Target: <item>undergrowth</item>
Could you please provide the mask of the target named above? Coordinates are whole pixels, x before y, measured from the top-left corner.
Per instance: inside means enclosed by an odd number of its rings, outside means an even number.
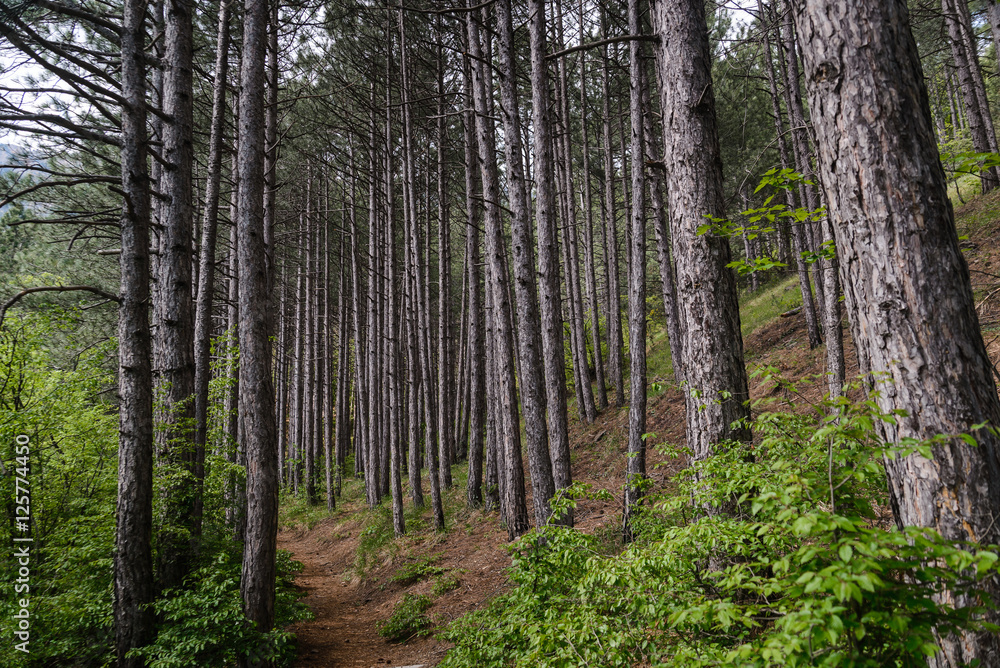
[[[441,666],[720,666],[919,666],[937,651],[934,632],[998,629],[982,620],[989,607],[982,589],[985,579],[997,577],[997,548],[948,541],[930,529],[897,530],[886,518],[887,491],[882,458],[926,454],[946,439],[888,445],[879,439],[877,425],[899,417],[882,412],[873,401],[837,400],[823,403],[808,414],[764,411],[752,422],[755,444],[724,443],[714,456],[677,475],[671,492],[649,497],[634,525],[636,540],[617,554],[607,555],[598,539],[577,530],[554,526],[528,534],[510,546],[512,590],[449,626],[440,636],[455,644]]]
[[[380,635],[392,641],[402,642],[421,635],[426,635],[431,624],[431,620],[424,612],[434,604],[427,595],[417,595],[406,593],[396,606],[392,614],[388,619],[375,625]]]
[[[277,573],[274,629],[264,633],[246,623],[240,592],[240,560],[237,551],[221,552],[210,562],[190,575],[181,590],[167,592],[154,605],[160,621],[155,642],[135,652],[135,656],[142,657],[150,668],[184,668],[192,666],[234,666],[239,657],[255,656],[276,666],[290,666],[295,657],[295,636],[283,629],[296,621],[313,618],[310,609],[298,600],[301,595],[293,586],[294,577],[304,565],[292,559],[290,552],[279,550],[276,563]]]

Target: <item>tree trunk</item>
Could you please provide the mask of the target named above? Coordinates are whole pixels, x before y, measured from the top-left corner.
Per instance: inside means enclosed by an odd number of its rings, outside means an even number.
[[[421,384],[424,389],[424,440],[429,465],[428,472],[435,529],[442,532],[445,528],[438,467],[438,440],[437,417],[434,401],[430,325],[430,302],[427,286],[420,270],[422,254],[416,211],[414,150],[413,145],[412,112],[409,100],[409,77],[407,55],[407,43],[402,10],[400,9],[399,18],[402,83],[403,132],[404,144],[404,205],[409,219],[413,274],[411,281],[414,287],[415,308],[417,315],[417,331],[421,373]]]
[[[186,0],[168,0],[165,9],[164,42],[163,113],[172,120],[164,124],[162,154],[165,164],[158,188],[164,196],[161,211],[161,237],[157,297],[154,301],[154,329],[153,352],[162,427],[157,430],[159,451],[163,462],[172,469],[172,480],[165,487],[163,522],[159,531],[159,558],[158,583],[161,590],[179,587],[190,566],[189,534],[193,525],[193,442],[194,342],[194,325],[192,291],[192,232],[193,228],[192,185],[193,142],[192,99],[192,5]]]
[[[437,381],[438,401],[438,425],[440,438],[439,461],[441,486],[449,490],[452,485],[451,465],[454,457],[454,434],[451,416],[453,400],[453,368],[451,350],[450,300],[451,296],[450,285],[450,220],[448,202],[448,185],[445,165],[446,117],[444,75],[445,66],[442,43],[441,14],[437,18],[436,36],[437,66],[437,154],[436,169],[438,212],[438,277],[439,287],[438,302],[439,306],[437,346],[438,350]]]
[[[600,315],[596,279],[594,248],[594,229],[588,118],[587,110],[586,57],[582,52],[579,60],[580,76],[580,99],[583,159],[583,203],[585,220],[584,231],[584,249],[585,281],[591,321],[591,336],[597,392],[596,401],[596,410],[601,411],[608,407],[608,402],[603,355],[601,343]],[[579,4],[581,44],[585,33],[585,21],[584,4],[582,0]]]
[[[144,53],[146,3],[126,0],[123,7],[123,25],[121,34],[122,80],[122,187],[124,198],[121,225],[119,336],[119,446],[114,565],[114,627],[117,665],[126,668],[139,668],[145,665],[143,659],[126,657],[128,651],[152,643],[154,633],[152,539],[153,505],[153,427],[151,345],[148,305],[150,282],[149,249],[150,208],[150,186],[147,168],[148,149]]]
[[[483,62],[483,49],[480,41],[478,16],[471,16],[467,23],[473,76],[473,95],[476,112],[476,130],[481,159],[480,164],[484,198],[486,203],[485,243],[488,272],[487,288],[492,298],[492,309],[489,315],[494,325],[494,367],[496,372],[497,420],[497,450],[502,456],[505,466],[497,473],[501,483],[501,508],[506,517],[508,536],[512,540],[529,529],[520,446],[520,432],[514,371],[514,343],[511,328],[511,313],[504,256],[503,229],[499,206],[500,194],[493,121],[493,106],[487,91],[491,90]]]
[[[787,11],[784,15],[783,39],[784,49],[783,71],[786,84],[785,89],[786,103],[789,110],[789,121],[792,133],[796,170],[810,181],[814,179],[810,159],[809,142],[799,80],[799,69],[795,33],[791,17],[791,11]],[[812,324],[810,331],[815,330],[816,344],[812,344],[812,332],[810,336],[810,345],[817,345],[822,341],[819,326],[819,313],[826,301],[821,262],[814,262],[812,266],[812,282],[815,289],[815,301],[810,299]],[[803,221],[797,225],[793,223],[794,228],[801,230],[802,250],[815,253],[819,250],[818,240],[821,236],[816,224],[810,221]],[[800,204],[812,212],[819,208],[819,202],[813,185],[808,182],[800,182],[798,188],[800,195]]]
[[[747,376],[744,361],[735,276],[729,267],[731,256],[728,239],[710,234],[697,234],[707,215],[724,218],[721,161],[716,124],[715,105],[704,3],[699,0],[685,0],[675,3],[659,2],[654,5],[653,23],[660,40],[656,50],[661,82],[661,105],[664,121],[665,153],[673,162],[667,176],[672,238],[677,274],[678,303],[681,320],[683,365],[687,384],[686,399],[687,443],[697,460],[707,458],[717,443],[727,440],[748,440],[749,434],[743,421],[749,417]]]
[[[967,265],[962,255],[931,124],[929,105],[916,44],[910,31],[905,1],[855,0],[850,7],[810,1],[796,9],[795,18],[802,41],[809,100],[817,136],[819,166],[840,258],[846,304],[862,372],[874,374],[875,400],[882,411],[908,411],[893,424],[879,423],[887,443],[967,432],[977,423],[1000,424],[1000,409],[992,369],[981,335]],[[995,518],[1000,512],[1000,459],[996,434],[984,428],[976,433],[978,448],[956,438],[933,448],[931,460],[917,454],[885,460],[893,509],[899,525],[935,528],[945,538],[992,545],[1000,538]],[[988,632],[939,639],[942,651],[928,662],[933,666],[956,666],[978,661],[987,666],[1000,663],[1000,637]],[[995,604],[1000,594],[995,580],[985,585]],[[961,597],[949,597],[947,602],[960,607],[970,602]]]
[[[483,505],[483,479],[485,423],[485,406],[486,384],[483,295],[480,284],[479,208],[474,196],[477,191],[477,166],[479,152],[475,134],[475,113],[473,109],[471,63],[467,57],[464,64],[465,105],[466,109],[463,118],[465,157],[466,213],[466,247],[468,282],[468,309],[469,313],[468,338],[469,380],[468,411],[468,467],[467,500],[470,507],[477,508]]]
[[[657,168],[653,170],[650,192],[652,202],[663,303],[675,382],[680,384],[684,379],[681,347],[681,334],[673,263],[671,262],[670,237],[666,206],[664,200],[665,175],[666,169],[665,164],[663,170]],[[641,91],[643,108],[644,144],[648,161],[655,165],[661,165],[660,145],[662,147],[662,133],[655,133],[652,119],[653,115],[650,97],[647,70],[643,64]]]
[[[646,428],[646,252],[644,146],[645,127],[643,123],[641,42],[632,39],[629,43],[630,59],[630,87],[632,209],[630,213],[631,245],[631,258],[628,292],[629,298],[630,382],[628,447],[623,526],[623,538],[627,543],[633,536],[630,520],[641,496],[640,482],[646,472],[646,452],[645,448]],[[628,21],[630,35],[641,35],[639,0],[628,0]]]
[[[194,504],[194,536],[200,535],[203,511],[203,494],[205,450],[207,440],[209,379],[211,375],[210,354],[212,327],[211,319],[214,295],[217,228],[223,146],[229,47],[229,19],[231,3],[221,2],[219,9],[212,115],[199,261],[199,277],[195,319],[195,470],[196,490]]]
[[[529,0],[529,34],[531,55],[532,119],[534,130],[534,173],[537,190],[535,205],[537,230],[538,268],[540,279],[540,309],[546,392],[547,422],[550,456],[556,489],[561,489],[571,484],[564,346],[557,231],[552,126],[549,96],[548,67],[546,60],[546,22],[544,0]]]
[[[563,126],[557,144],[562,166],[561,173],[563,186],[565,215],[563,228],[566,260],[566,286],[570,316],[570,336],[573,359],[576,390],[579,399],[578,408],[583,421],[590,425],[596,418],[596,410],[587,362],[585,329],[583,313],[583,302],[580,282],[577,223],[571,142],[571,123],[566,58],[561,57],[558,64],[559,78],[557,92],[557,101]],[[554,19],[557,38],[555,47],[560,50],[564,48],[562,2],[557,0],[554,4],[556,14]]]
[[[240,324],[241,413],[246,424],[245,437],[247,460],[247,537],[244,547],[241,582],[244,612],[259,633],[269,633],[274,623],[276,541],[278,504],[276,433],[267,310],[268,288],[263,218],[264,119],[260,101],[264,93],[264,62],[266,50],[267,0],[244,0],[243,55],[240,96],[240,121],[238,145],[238,239],[240,298],[239,304]],[[273,663],[256,652],[239,660],[242,668],[269,666]]]
[[[547,402],[542,351],[541,320],[538,302],[529,203],[523,167],[519,112],[515,77],[516,73],[510,0],[500,0],[499,7],[501,81],[501,113],[504,124],[506,162],[508,171],[509,205],[512,212],[511,225],[518,335],[518,353],[521,371],[519,379],[533,492],[533,502],[536,526],[541,527],[547,522],[551,512],[549,504],[555,490],[550,457],[545,411]]]
[[[606,45],[602,47],[603,138],[605,196],[605,250],[606,282],[608,297],[606,324],[608,332],[609,364],[609,380],[615,388],[616,406],[624,406],[623,353],[623,336],[621,324],[620,285],[619,277],[617,217],[615,202],[615,175],[612,155],[608,49]],[[603,8],[601,13],[602,29],[602,38],[607,38],[606,17]]]

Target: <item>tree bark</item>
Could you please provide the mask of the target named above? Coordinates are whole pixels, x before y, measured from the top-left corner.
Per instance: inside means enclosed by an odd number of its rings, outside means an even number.
[[[212,327],[211,319],[215,284],[215,261],[219,197],[221,175],[228,67],[230,2],[220,2],[219,11],[212,113],[199,261],[199,278],[195,317],[195,470],[196,490],[194,504],[194,536],[200,535],[203,511],[203,495],[205,451],[208,427],[208,398],[210,374],[210,354]]]
[[[163,194],[157,298],[154,302],[154,371],[161,411],[158,445],[162,459],[172,470],[172,479],[165,485],[163,522],[159,532],[159,558],[158,583],[161,590],[179,587],[190,566],[189,533],[193,526],[193,460],[194,326],[192,291],[192,264],[193,198],[192,175],[193,153],[192,84],[192,4],[187,0],[165,0],[164,42],[163,113],[172,120],[164,124],[162,154],[166,167],[162,173],[158,189]]]
[[[268,289],[263,213],[264,120],[260,100],[264,93],[264,69],[268,8],[266,0],[244,0],[243,57],[239,103],[240,117],[238,148],[238,239],[240,298],[239,303],[240,325],[241,412],[246,424],[245,439],[247,458],[247,534],[244,546],[241,582],[244,612],[249,622],[255,624],[258,632],[267,633],[274,624],[276,538],[277,532],[278,488],[274,394],[271,376],[271,353],[267,317]],[[242,668],[271,666],[259,651],[239,660]]]
[[[594,230],[589,135],[587,105],[587,87],[586,58],[582,53],[579,60],[580,76],[580,101],[583,157],[583,202],[585,222],[584,227],[584,270],[587,298],[591,321],[591,340],[597,389],[596,398],[596,410],[601,411],[608,407],[608,402],[603,355],[601,345],[600,312],[598,299],[594,250]],[[581,45],[585,32],[585,17],[583,0],[579,4]]]
[[[802,41],[805,72],[818,149],[818,162],[839,255],[847,308],[862,371],[872,374],[878,407],[884,411],[907,410],[893,424],[879,423],[888,443],[968,432],[975,423],[1000,424],[1000,409],[991,365],[981,337],[967,266],[961,252],[930,119],[930,110],[916,44],[909,29],[907,5],[903,0],[856,0],[846,4],[810,0],[796,7],[795,20]],[[977,432],[978,448],[956,438],[934,447],[930,460],[915,454],[885,460],[893,509],[899,525],[933,527],[945,538],[991,544],[1000,540],[1000,460],[997,435],[985,429]],[[955,666],[978,660],[983,666],[1000,663],[1000,638],[992,632],[939,639],[942,651],[928,662],[933,666]],[[985,585],[995,604],[1000,593],[995,580]],[[968,601],[953,597],[947,602],[962,606]]]
[[[623,353],[623,336],[621,324],[620,285],[619,277],[617,216],[615,202],[615,174],[612,154],[608,49],[606,45],[602,47],[603,150],[605,195],[605,249],[606,286],[608,297],[606,323],[608,334],[609,362],[609,381],[615,388],[615,401],[617,406],[624,406]],[[601,13],[602,29],[602,37],[607,37],[606,16],[603,8]]]
[[[677,281],[686,390],[687,443],[699,461],[711,454],[717,442],[750,439],[744,421],[749,417],[747,376],[744,362],[735,277],[728,265],[732,257],[727,239],[712,234],[698,235],[698,227],[704,223],[705,215],[723,218],[722,173],[711,74],[710,54],[704,4],[699,0],[685,0],[675,3],[658,0],[653,7],[653,25],[660,38],[657,55],[661,84],[661,107],[664,120],[665,156],[671,156],[672,168],[667,172],[668,198]]]
[[[121,163],[124,198],[121,222],[119,337],[119,424],[118,483],[114,563],[114,628],[117,665],[127,668],[139,668],[145,664],[144,660],[125,656],[130,650],[150,644],[154,636],[152,533],[153,511],[153,408],[150,327],[148,309],[150,282],[149,245],[150,211],[150,186],[147,165],[148,140],[146,124],[145,3],[134,0],[126,0],[123,6],[123,25],[121,33],[122,80],[122,142]]]
[[[628,292],[629,303],[630,371],[629,425],[623,528],[623,538],[627,542],[634,537],[630,521],[641,496],[640,482],[646,472],[645,432],[646,428],[646,252],[644,146],[645,129],[643,122],[642,86],[643,82],[640,42],[634,40],[629,43],[630,66],[629,72],[631,144],[632,208],[630,215],[631,243],[631,258]],[[628,0],[628,20],[630,35],[641,35],[639,0]]]
[[[556,213],[556,203],[552,127],[546,49],[546,22],[544,0],[529,0],[529,32],[531,59],[532,105],[532,119],[534,130],[534,173],[537,191],[535,200],[537,233],[538,269],[540,280],[540,309],[546,392],[547,424],[550,456],[556,489],[561,489],[571,484],[563,329]]]
[[[541,323],[537,292],[529,203],[523,166],[519,111],[515,78],[516,74],[511,6],[510,0],[500,0],[499,9],[501,82],[501,113],[504,125],[506,162],[508,171],[509,204],[512,212],[511,225],[518,335],[517,340],[521,374],[519,378],[533,493],[533,503],[536,527],[544,526],[551,514],[550,501],[555,492],[545,413],[547,399],[543,363]]]
[[[476,112],[476,127],[484,198],[486,202],[485,241],[488,276],[487,287],[492,299],[491,319],[495,328],[493,341],[497,404],[497,452],[502,455],[504,465],[498,473],[501,484],[501,512],[505,514],[508,534],[511,540],[527,531],[529,527],[525,498],[517,401],[516,380],[514,373],[514,343],[511,328],[511,312],[504,255],[503,230],[499,206],[500,194],[493,121],[493,107],[487,91],[492,89],[487,80],[477,17],[473,15],[467,23],[473,78],[473,95]]]
[[[479,150],[475,134],[475,112],[473,108],[471,62],[467,57],[463,71],[466,99],[463,126],[465,138],[466,230],[466,248],[468,280],[468,308],[469,312],[468,339],[469,380],[468,421],[468,467],[467,500],[470,507],[478,508],[484,504],[483,487],[486,380],[484,327],[485,321],[480,276],[479,208],[476,199]]]

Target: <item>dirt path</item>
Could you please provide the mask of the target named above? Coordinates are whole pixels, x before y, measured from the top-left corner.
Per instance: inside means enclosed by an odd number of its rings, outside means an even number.
[[[282,528],[278,538],[278,547],[289,551],[306,566],[294,582],[307,593],[302,601],[312,609],[315,619],[298,623],[290,629],[297,635],[299,649],[296,667],[336,667],[435,666],[451,645],[432,637],[415,638],[404,644],[388,642],[377,634],[376,624],[389,616],[404,593],[428,594],[435,602],[427,613],[438,627],[480,606],[507,586],[504,571],[511,559],[502,548],[504,535],[476,513],[461,526],[454,527],[447,534],[403,539],[401,548],[391,557],[383,555],[383,562],[360,579],[352,573],[360,527],[350,522],[322,521],[311,530]],[[459,578],[459,587],[438,597],[432,594],[433,581],[428,579],[404,586],[390,582],[401,565],[433,555],[434,563]]]

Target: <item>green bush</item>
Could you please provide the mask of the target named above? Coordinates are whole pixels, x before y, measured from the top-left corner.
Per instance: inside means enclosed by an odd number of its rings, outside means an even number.
[[[396,606],[392,614],[388,619],[376,625],[378,633],[383,637],[396,642],[404,642],[414,637],[427,634],[431,621],[424,612],[433,604],[430,598],[425,595],[415,595],[406,593]]]
[[[933,531],[879,525],[877,509],[888,503],[882,457],[928,451],[943,439],[889,446],[877,438],[876,424],[898,416],[881,412],[874,402],[851,403],[843,399],[821,405],[812,415],[766,412],[754,420],[755,445],[732,444],[675,477],[676,491],[645,505],[634,525],[638,539],[617,555],[603,555],[597,538],[559,526],[526,536],[511,546],[513,589],[483,609],[456,622],[441,636],[456,644],[441,666],[710,666],[916,666],[937,650],[933,630],[996,629],[981,620],[989,605],[979,585],[997,574],[996,549],[944,540]],[[966,601],[961,607],[941,601]]]
[[[240,593],[240,560],[234,555],[221,553],[207,565],[195,571],[186,581],[184,589],[167,593],[154,604],[160,621],[156,642],[135,652],[146,659],[150,668],[222,667],[233,665],[238,657],[262,651],[265,658],[280,666],[289,666],[295,657],[294,636],[283,628],[298,620],[310,618],[311,614],[307,607],[297,601],[299,594],[290,586],[295,573],[301,570],[302,564],[292,560],[287,552],[279,551],[277,560],[278,582],[275,610],[275,628],[265,634],[245,622]]]

